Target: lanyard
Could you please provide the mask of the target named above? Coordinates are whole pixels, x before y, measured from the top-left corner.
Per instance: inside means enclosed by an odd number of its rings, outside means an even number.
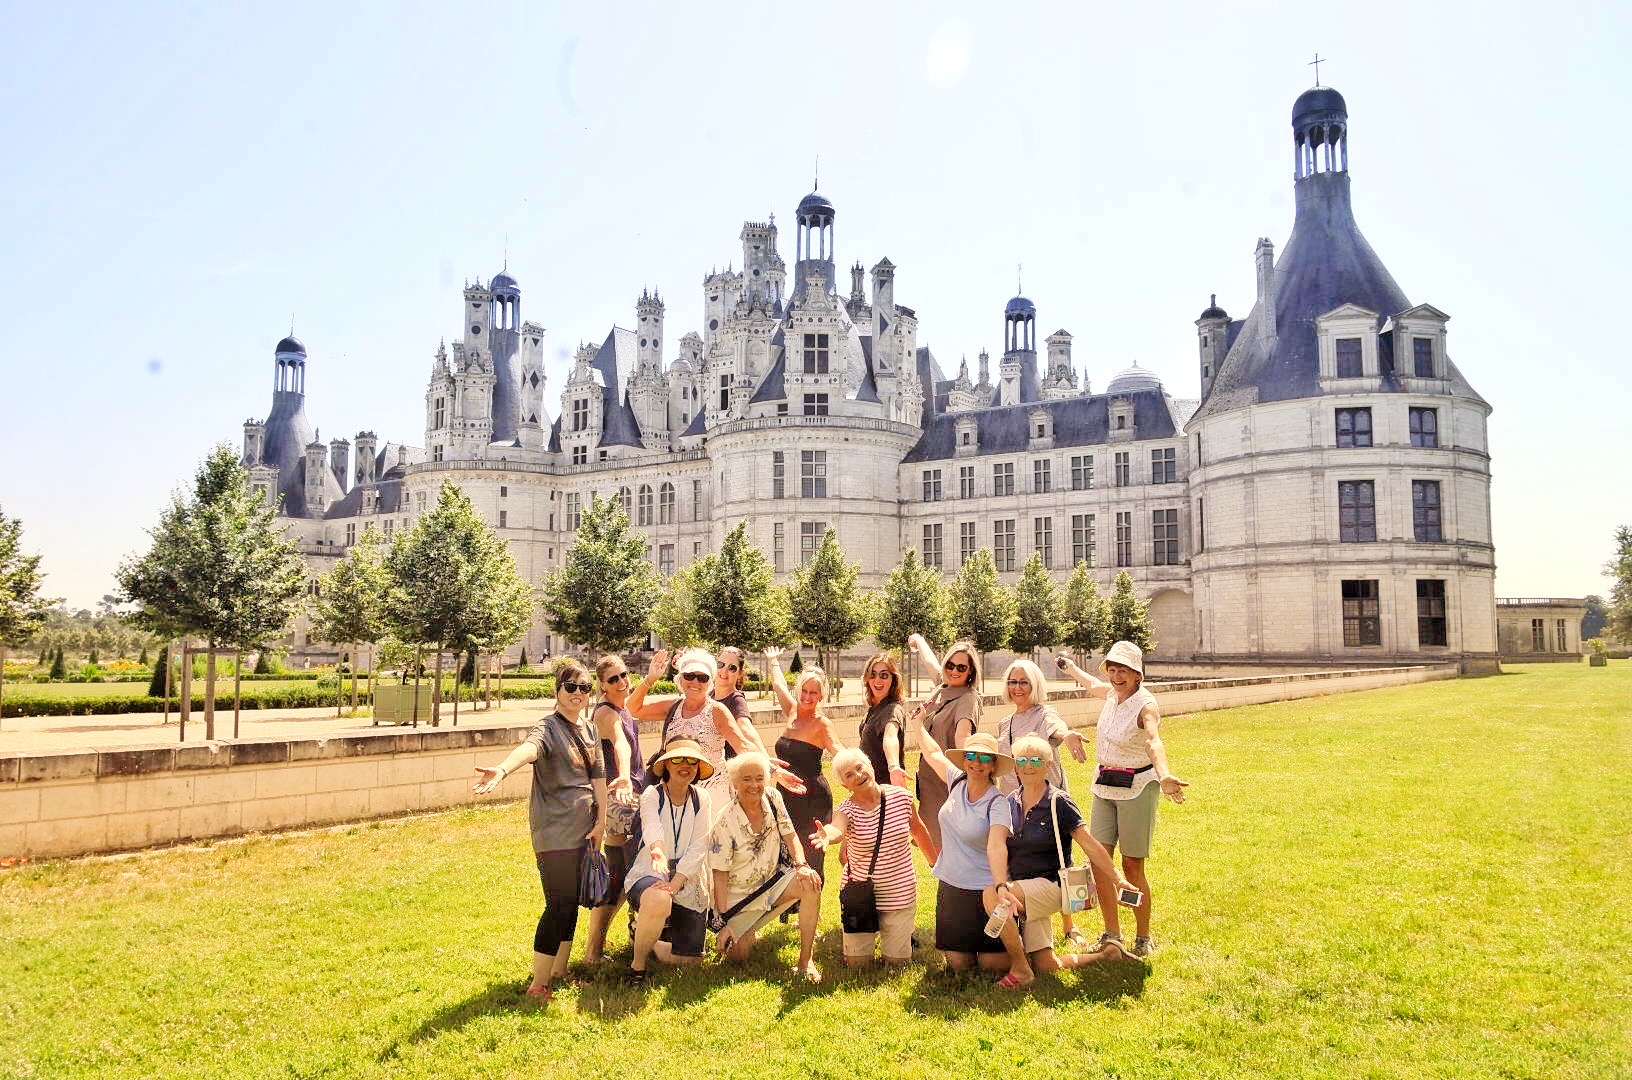
[[[667,808],[673,837],[673,845],[674,857],[678,859],[680,852],[680,837],[684,824],[690,798],[684,798],[679,805],[679,814],[677,818],[672,804]]]

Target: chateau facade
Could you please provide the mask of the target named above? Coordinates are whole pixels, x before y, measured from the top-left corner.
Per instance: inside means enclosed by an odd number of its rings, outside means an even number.
[[[1284,251],[1258,240],[1252,309],[1238,320],[1212,302],[1196,321],[1200,401],[1174,398],[1153,374],[1136,366],[1112,376],[1098,394],[1072,359],[1072,335],[1060,329],[1039,343],[1036,305],[1019,295],[1004,306],[1004,353],[950,375],[918,338],[917,313],[897,301],[894,263],[851,264],[848,294],[836,274],[836,207],[816,191],[797,204],[791,281],[774,219],[742,226],[741,265],[703,277],[702,323],[668,346],[664,300],[643,292],[632,325],[578,347],[554,417],[545,410],[544,327],[521,317],[521,288],[507,272],[464,287],[459,335],[433,357],[419,445],[380,441],[371,430],[325,444],[315,439],[304,409],[305,346],[291,336],[276,345],[273,411],[244,427],[244,460],[254,482],[288,519],[316,573],[326,571],[372,522],[388,537],[433,505],[442,481],[454,480],[511,546],[522,573],[533,581],[561,564],[592,493],[620,499],[663,576],[713,551],[739,521],[785,579],[833,527],[867,588],[880,586],[909,545],[950,575],[975,550],[986,548],[1009,583],[1034,551],[1062,582],[1079,561],[1094,568],[1103,590],[1125,568],[1151,606],[1161,658],[1334,664],[1452,658],[1471,671],[1495,668],[1496,616],[1486,420],[1490,410],[1449,358],[1445,312],[1409,301],[1357,229],[1350,204],[1346,104],[1332,88],[1313,88],[1293,106],[1296,216]],[[524,641],[531,656],[562,647],[540,622]]]

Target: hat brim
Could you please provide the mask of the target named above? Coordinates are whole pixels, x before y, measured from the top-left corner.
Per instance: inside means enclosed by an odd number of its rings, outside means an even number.
[[[982,749],[976,749],[971,751],[966,747],[952,750],[948,752],[948,757],[957,768],[966,772],[968,763],[964,757],[965,752],[984,753],[992,754],[994,760],[993,777],[1010,774],[1014,769],[1014,762],[1012,757],[999,752]]]
[[[658,773],[659,769],[666,778],[668,770],[665,763],[676,758],[690,758],[697,761],[697,782],[706,781],[714,775],[715,769],[711,762],[707,758],[688,752],[661,754],[649,767],[649,771]]]

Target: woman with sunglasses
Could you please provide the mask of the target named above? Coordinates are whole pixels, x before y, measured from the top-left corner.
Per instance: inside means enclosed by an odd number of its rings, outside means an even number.
[[[702,955],[706,939],[709,876],[706,864],[714,808],[710,793],[697,787],[698,780],[706,780],[714,773],[698,744],[685,738],[671,741],[652,763],[653,784],[642,793],[640,803],[641,845],[630,861],[628,902],[635,913],[631,965],[625,977],[635,987],[645,986],[648,960],[653,954],[663,963],[694,964]]]
[[[794,691],[790,692],[780,667],[781,648],[768,648],[762,653],[768,663],[772,686],[783,709],[786,723],[784,732],[775,742],[775,753],[804,784],[803,792],[786,794],[785,803],[798,835],[804,839],[830,821],[833,813],[832,793],[823,771],[823,754],[836,753],[843,748],[831,721],[820,708],[827,695],[827,681],[821,668],[813,666],[804,668],[795,679]],[[825,850],[816,850],[809,861],[820,879],[825,883]]]
[[[868,758],[877,782],[905,788],[906,782],[904,745],[905,741],[906,709],[903,704],[904,690],[895,658],[890,653],[878,653],[869,658],[864,669],[864,692],[868,711],[858,730],[858,746]]]
[[[511,773],[525,765],[533,765],[529,815],[531,838],[546,903],[535,932],[532,977],[526,996],[543,1003],[551,999],[551,981],[565,974],[577,923],[579,866],[589,846],[599,845],[606,826],[608,798],[601,754],[590,750],[597,733],[583,716],[593,688],[587,668],[569,661],[558,671],[554,712],[537,723],[527,737],[497,766],[476,766],[482,779],[473,787],[478,795],[490,792]]]
[[[607,930],[622,900],[630,853],[628,844],[638,812],[639,798],[648,781],[640,747],[638,723],[625,706],[630,692],[630,673],[621,658],[609,654],[598,661],[596,671],[602,699],[593,706],[592,718],[600,738],[600,746],[609,794],[608,819],[604,849],[610,873],[609,903],[591,910],[584,962],[594,965],[602,959]]]
[[[716,668],[713,697],[730,711],[744,742],[751,744],[751,749],[770,755],[752,720],[747,698],[740,687],[746,671],[746,655],[742,649],[728,645],[720,648],[715,654]],[[736,755],[736,751],[728,740],[724,752],[727,762]]]
[[[908,722],[919,722],[939,746],[951,752],[960,749],[979,727],[981,711],[980,695],[977,688],[976,652],[972,641],[959,641],[950,648],[942,661],[938,661],[923,635],[915,633],[908,636],[907,645],[918,653],[925,666],[941,672],[941,681],[927,699],[913,710]],[[921,762],[916,779],[920,814],[935,846],[942,849],[938,811],[947,798],[948,787],[935,770],[924,768]]]
[[[754,750],[757,744],[750,742],[727,707],[710,696],[717,669],[713,656],[701,647],[683,650],[676,661],[679,696],[646,700],[647,693],[667,670],[669,652],[660,650],[652,657],[645,678],[632,689],[626,703],[627,710],[638,720],[664,720],[660,740],[663,745],[676,738],[688,738],[699,744],[713,771],[706,785],[719,796],[724,790],[725,749],[729,745],[739,754]]]
[[[1123,874],[1143,895],[1135,910],[1136,934],[1131,954],[1145,960],[1154,949],[1150,932],[1152,895],[1145,869],[1155,825],[1158,795],[1165,795],[1176,803],[1184,802],[1186,782],[1171,774],[1159,730],[1160,711],[1154,695],[1142,685],[1142,651],[1130,641],[1113,643],[1100,667],[1107,681],[1096,678],[1062,656],[1060,669],[1086,689],[1089,697],[1105,698],[1096,726],[1096,769],[1090,825],[1094,837],[1110,852],[1121,846]],[[1114,907],[1105,911],[1106,929],[1099,946],[1114,955],[1125,952]]]
[[[1012,758],[999,752],[992,734],[973,733],[960,751],[945,752],[916,713],[909,722],[922,754],[920,778],[928,768],[937,772],[950,792],[939,809],[941,845],[932,870],[938,881],[936,913],[936,946],[951,969],[964,970],[976,967],[1008,970],[997,984],[1004,989],[1018,989],[1036,978],[1025,955],[1015,918],[1008,919],[995,939],[984,933],[988,918],[999,903],[1023,910],[1024,900],[1009,882],[1007,839],[1012,828],[1011,803],[996,789],[995,778],[1013,767]]]
[[[1018,787],[1011,799],[1018,828],[1007,839],[1010,892],[1022,899],[1021,941],[1034,971],[1047,972],[1076,967],[1120,954],[1100,946],[1091,952],[1057,955],[1054,950],[1053,915],[1062,912],[1061,868],[1072,866],[1072,842],[1082,847],[1092,867],[1100,907],[1108,926],[1115,925],[1117,890],[1132,887],[1117,873],[1108,851],[1093,837],[1078,805],[1050,781],[1049,774],[1055,763],[1054,747],[1040,735],[1026,734],[1015,741],[1013,751]]]

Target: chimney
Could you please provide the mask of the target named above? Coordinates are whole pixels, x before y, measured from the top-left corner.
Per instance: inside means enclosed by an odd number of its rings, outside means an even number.
[[[1274,271],[1274,246],[1268,238],[1259,238],[1255,253],[1257,286],[1257,299],[1259,306],[1259,337],[1265,341],[1277,337]]]

